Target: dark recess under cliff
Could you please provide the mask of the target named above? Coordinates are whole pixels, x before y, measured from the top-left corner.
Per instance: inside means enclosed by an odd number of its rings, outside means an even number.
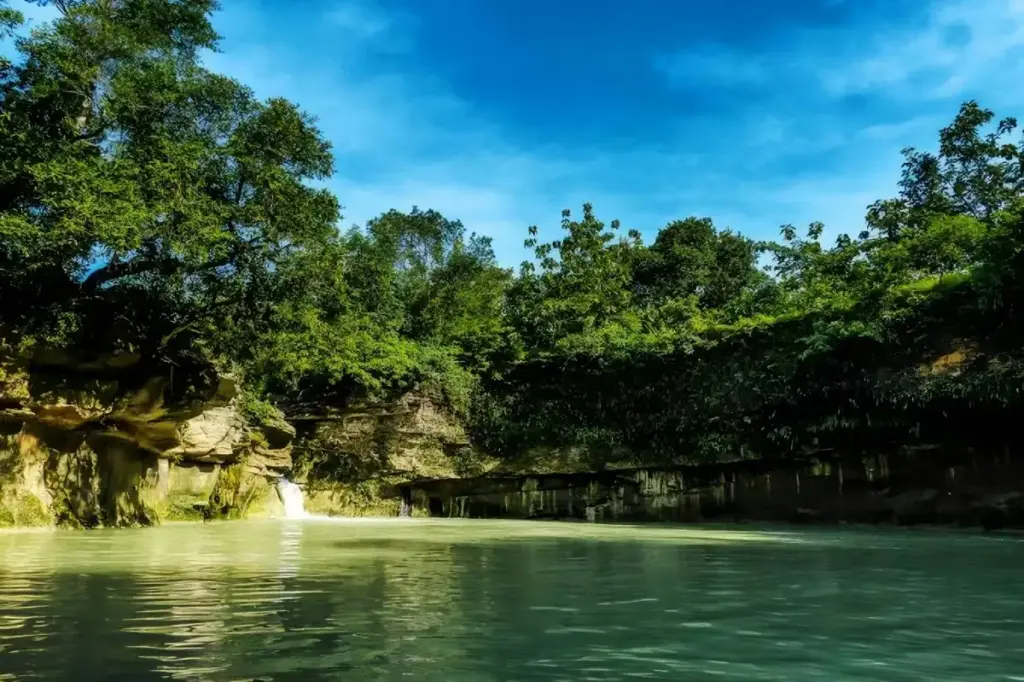
[[[1024,527],[1024,496],[1020,482],[1024,480],[1024,462],[1019,452],[934,447],[897,450],[889,454],[856,458],[821,455],[804,460],[755,460],[714,465],[624,469],[590,472],[494,476],[459,479],[416,480],[388,489],[384,494],[409,498],[413,506],[432,516],[483,518],[530,518],[635,521],[744,521],[842,523],[949,524],[989,528]]]

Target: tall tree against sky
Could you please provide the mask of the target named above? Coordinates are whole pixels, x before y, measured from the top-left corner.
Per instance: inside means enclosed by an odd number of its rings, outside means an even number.
[[[21,59],[8,73],[0,90],[0,257],[6,302],[32,302],[36,313],[61,308],[61,301],[85,305],[102,292],[109,303],[112,293],[147,297],[164,310],[159,329],[134,328],[137,335],[163,344],[179,332],[231,320],[256,319],[262,297],[275,291],[269,281],[282,263],[302,251],[322,249],[336,238],[339,203],[329,191],[311,187],[307,181],[329,177],[333,167],[332,152],[310,118],[284,99],[258,100],[245,85],[205,70],[197,59],[200,49],[215,47],[217,37],[208,19],[216,3],[205,0],[99,0],[61,4],[61,18],[17,43]],[[75,310],[63,309],[59,318],[39,319],[46,333],[56,333],[74,323]],[[121,315],[132,326],[130,305]]]

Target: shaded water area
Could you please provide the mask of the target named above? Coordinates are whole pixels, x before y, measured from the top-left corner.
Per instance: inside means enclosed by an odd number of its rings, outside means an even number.
[[[1024,541],[1014,538],[949,533],[821,529],[753,532],[685,527],[399,519],[355,522],[304,521],[231,523],[83,533],[29,533],[0,535],[0,680],[397,680],[449,681],[774,680],[987,681],[1024,680]]]

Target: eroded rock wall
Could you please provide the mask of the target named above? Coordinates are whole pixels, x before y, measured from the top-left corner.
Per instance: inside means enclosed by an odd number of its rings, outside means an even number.
[[[82,527],[149,525],[164,520],[200,520],[206,518],[281,514],[281,507],[273,485],[291,466],[291,441],[295,431],[280,418],[258,426],[247,424],[237,409],[238,388],[232,379],[206,368],[175,378],[173,367],[157,374],[130,358],[88,363],[56,363],[14,368],[8,364],[0,376],[0,525]]]
[[[284,510],[274,484],[285,475],[304,487],[307,511],[317,514],[397,516],[402,501],[382,494],[387,487],[410,478],[464,477],[482,474],[495,464],[474,451],[459,421],[429,398],[414,391],[383,404],[353,405],[337,411],[314,404],[307,410],[293,411],[288,421],[281,412],[257,425],[247,422],[239,408],[239,388],[233,379],[206,366],[143,366],[138,357],[74,358],[62,354],[20,365],[0,362],[0,526],[54,525],[80,528],[145,525],[166,521],[281,516]]]
[[[179,520],[281,516],[284,510],[274,484],[285,475],[304,486],[307,512],[343,516],[412,514],[437,516],[681,521],[734,520],[889,523],[947,523],[991,527],[1024,527],[1024,454],[1009,448],[980,450],[919,447],[863,456],[824,454],[802,461],[748,461],[712,466],[636,467],[628,452],[589,453],[582,449],[529,451],[515,461],[498,462],[474,450],[458,419],[426,395],[411,392],[385,404],[350,406],[343,410],[311,409],[249,423],[239,414],[239,388],[231,378],[202,367],[183,378],[181,370],[143,371],[130,358],[71,365],[55,364],[0,371],[0,526],[58,525],[68,527],[129,526]]]
[[[295,443],[295,478],[304,487],[307,512],[343,516],[397,516],[401,508],[401,499],[384,493],[399,482],[423,478],[459,478],[482,475],[497,465],[497,461],[482,455],[471,446],[468,436],[457,418],[428,396],[412,391],[384,404],[356,405],[336,411],[314,409],[290,412],[289,419],[299,430]]]
[[[740,462],[721,466],[630,469],[578,473],[490,476],[460,480],[413,481],[385,492],[398,498],[404,494],[418,511],[437,516],[509,518],[571,518],[595,520],[690,521],[740,520],[833,523],[947,524],[993,528],[1024,528],[1024,458],[1008,448],[998,451],[975,451],[968,449],[917,448],[880,455],[853,457],[825,457],[802,462]]]

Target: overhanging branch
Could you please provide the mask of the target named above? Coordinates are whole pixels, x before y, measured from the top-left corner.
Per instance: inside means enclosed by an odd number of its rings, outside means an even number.
[[[154,273],[166,276],[170,276],[184,272],[197,273],[219,268],[232,263],[233,258],[225,258],[205,263],[194,268],[187,268],[185,263],[178,260],[170,259],[155,260],[140,258],[125,262],[112,262],[92,272],[81,284],[81,289],[85,292],[93,292],[106,283],[116,280],[143,274]]]

